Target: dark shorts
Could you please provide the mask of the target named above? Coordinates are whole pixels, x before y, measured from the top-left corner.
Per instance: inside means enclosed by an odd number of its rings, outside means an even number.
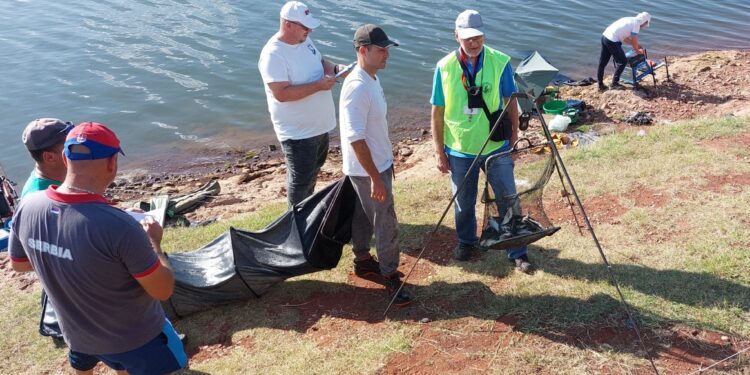
[[[140,347],[130,351],[116,354],[92,355],[73,351],[69,351],[69,363],[75,370],[86,371],[93,369],[101,361],[111,368],[118,371],[127,370],[130,375],[142,375],[171,373],[184,367],[187,363],[187,358],[182,344],[176,332],[169,321],[165,320],[162,332],[149,342]]]

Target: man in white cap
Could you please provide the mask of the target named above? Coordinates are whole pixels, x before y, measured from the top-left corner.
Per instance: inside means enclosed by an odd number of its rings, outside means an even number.
[[[289,1],[280,10],[280,30],[268,40],[261,52],[258,65],[264,83],[271,120],[285,156],[287,165],[287,196],[290,207],[297,204],[313,193],[318,172],[326,160],[329,142],[328,133],[336,127],[335,109],[331,89],[336,81],[335,75],[345,66],[335,64],[325,60],[308,35],[321,23],[314,18],[306,5],[297,1]]]
[[[455,221],[458,243],[454,251],[454,259],[461,261],[468,260],[477,247],[476,213],[475,209],[480,168],[484,169],[485,160],[490,156],[509,150],[517,139],[518,125],[518,110],[516,100],[509,97],[517,91],[513,78],[513,73],[508,55],[484,45],[484,28],[481,16],[476,10],[466,10],[458,15],[455,24],[455,36],[460,48],[448,54],[437,63],[433,82],[431,122],[438,170],[444,173],[450,172],[452,189],[455,194],[466,175],[466,180],[455,201]],[[515,194],[514,164],[510,154],[496,158],[485,172],[493,191],[499,196]],[[493,117],[507,106],[510,122],[504,130],[504,139],[489,141],[480,156],[482,146],[489,136],[490,124],[488,117]],[[527,256],[526,247],[508,249],[508,259],[521,271],[530,273],[532,266]],[[478,157],[478,161],[467,175],[473,160]],[[507,208],[500,207],[501,217]]]
[[[21,194],[22,198],[29,193],[46,189],[51,185],[60,185],[66,174],[66,167],[63,160],[63,147],[67,134],[74,127],[72,123],[52,118],[42,118],[31,121],[22,132],[22,140],[35,162],[35,167],[25,184]]]
[[[599,90],[604,91],[609,88],[603,83],[604,75],[604,71],[611,57],[615,60],[616,67],[611,86],[612,89],[620,89],[624,88],[619,83],[620,76],[624,70],[627,63],[627,59],[622,47],[623,42],[629,43],[637,54],[645,53],[639,44],[638,37],[640,30],[646,27],[650,26],[651,16],[648,12],[642,12],[634,17],[623,17],[608,26],[603,33],[601,40],[601,49],[597,74],[597,78],[599,83]]]

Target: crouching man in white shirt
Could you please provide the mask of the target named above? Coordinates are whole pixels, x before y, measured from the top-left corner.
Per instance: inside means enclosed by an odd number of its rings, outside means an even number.
[[[352,243],[355,256],[354,266],[355,274],[360,277],[379,274],[383,276],[388,296],[395,297],[394,304],[404,306],[412,301],[408,293],[403,287],[399,292],[400,280],[398,270],[400,252],[398,238],[398,223],[395,211],[392,191],[393,169],[393,154],[388,132],[388,126],[386,118],[387,106],[383,90],[375,73],[385,68],[390,48],[399,44],[390,40],[382,29],[374,25],[364,25],[357,30],[354,36],[354,46],[357,52],[357,65],[344,82],[339,103],[343,173],[350,177],[361,203],[354,215],[352,226]],[[370,255],[369,242],[374,233],[378,262]]]
[[[619,19],[608,26],[603,33],[601,39],[601,50],[597,75],[599,91],[605,91],[610,88],[603,83],[604,75],[604,71],[611,58],[615,60],[616,67],[611,86],[612,89],[622,89],[623,87],[619,82],[621,75],[626,67],[627,61],[626,55],[622,47],[623,42],[629,43],[637,54],[643,54],[644,52],[638,41],[639,32],[650,25],[651,21],[651,15],[647,12],[642,12],[634,17],[624,17]]]

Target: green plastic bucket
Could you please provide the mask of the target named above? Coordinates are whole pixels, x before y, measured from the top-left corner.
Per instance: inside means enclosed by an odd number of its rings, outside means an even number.
[[[553,100],[544,104],[543,107],[544,112],[548,114],[562,114],[562,112],[566,109],[567,105],[566,101],[558,100]]]
[[[579,117],[579,113],[580,111],[576,108],[567,108],[563,110],[561,114],[570,118],[571,120],[571,124],[575,124],[577,121]]]

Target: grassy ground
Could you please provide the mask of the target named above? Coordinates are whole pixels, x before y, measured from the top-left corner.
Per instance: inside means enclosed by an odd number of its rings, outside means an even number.
[[[454,240],[450,215],[411,280],[415,303],[381,318],[387,300],[377,285],[352,278],[348,247],[337,269],[288,280],[261,298],[200,313],[177,322],[178,329],[190,336],[191,367],[182,373],[347,374],[374,373],[648,373],[648,363],[626,324],[626,317],[590,236],[580,234],[568,216],[559,232],[534,244],[529,253],[541,268],[533,275],[516,274],[501,252],[491,251],[462,264],[449,259]],[[687,373],[714,362],[750,344],[750,257],[747,213],[750,209],[750,153],[747,142],[750,125],[748,119],[731,118],[712,121],[697,121],[650,128],[644,137],[630,131],[607,137],[593,146],[563,151],[565,163],[624,293],[644,330],[650,350],[663,373]],[[65,370],[65,351],[37,335],[39,286],[22,291],[10,282],[0,286],[2,312],[0,325],[5,333],[0,340],[0,373],[53,373]],[[402,268],[405,272],[449,199],[448,179],[431,172],[421,177],[395,180],[395,194],[404,254]],[[251,215],[204,228],[167,230],[164,243],[169,251],[197,248],[231,226],[259,230],[285,210],[284,203],[273,203]],[[744,354],[721,370],[731,373],[747,373],[749,357]],[[559,183],[554,175],[545,195],[550,205],[559,204]]]

